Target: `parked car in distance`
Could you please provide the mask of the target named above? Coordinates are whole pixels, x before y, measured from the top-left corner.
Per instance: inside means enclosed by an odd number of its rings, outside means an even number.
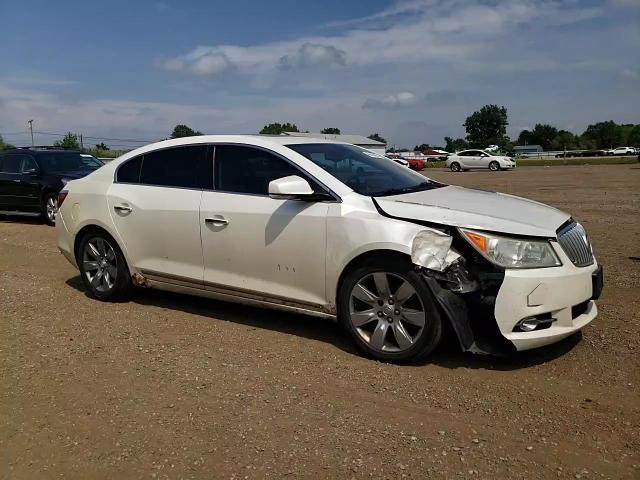
[[[362,353],[386,361],[414,361],[426,358],[440,342],[447,322],[463,351],[482,352],[526,350],[555,342],[583,328],[597,316],[596,300],[602,288],[602,270],[596,262],[584,228],[568,214],[536,202],[509,195],[444,185],[377,155],[367,155],[353,145],[302,137],[202,136],[163,141],[131,151],[85,177],[68,183],[60,194],[56,224],[58,248],[79,271],[89,296],[106,301],[127,300],[134,286],[156,288],[329,317],[335,316]]]
[[[506,170],[510,170],[516,167],[516,162],[511,158],[507,156],[502,156],[494,155],[483,150],[472,150],[461,151],[450,155],[446,161],[446,165],[451,171],[456,172],[473,169],[488,169],[492,171]]]
[[[409,168],[415,171],[421,171],[425,169],[426,167],[426,160],[419,159],[415,159],[409,158],[411,159],[407,159],[407,160],[409,164]]]
[[[487,152],[494,152],[500,149],[498,145],[490,145],[484,149],[483,150]]]
[[[40,216],[48,225],[54,225],[57,206],[58,193],[69,180],[80,178],[102,166],[103,162],[92,156],[78,151],[59,149],[48,147],[31,147],[27,148],[12,149],[0,152],[0,213],[16,215],[33,216]]]
[[[633,155],[636,153],[636,149],[632,147],[617,147],[617,148],[609,150],[606,152],[610,155]]]

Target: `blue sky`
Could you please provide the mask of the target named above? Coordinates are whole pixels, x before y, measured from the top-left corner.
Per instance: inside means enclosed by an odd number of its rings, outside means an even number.
[[[542,121],[580,133],[587,124],[605,119],[640,124],[640,0],[485,0],[414,0],[232,1],[155,1],[65,2],[0,0],[0,134],[10,143],[27,144],[26,121],[34,118],[36,131],[65,132],[69,130],[91,136],[156,140],[167,136],[176,123],[185,123],[206,133],[254,133],[270,121],[290,121],[311,132],[334,125],[346,133],[368,134],[377,131],[392,143],[410,147],[417,143],[443,144],[443,136],[464,136],[462,124],[468,114],[489,102],[507,106],[510,118],[509,134],[516,138],[520,130]],[[48,143],[56,137],[40,135],[36,143]]]

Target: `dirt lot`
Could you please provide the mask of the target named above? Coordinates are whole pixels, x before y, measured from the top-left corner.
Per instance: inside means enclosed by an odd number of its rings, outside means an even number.
[[[414,366],[387,365],[361,358],[330,321],[262,310],[159,292],[142,291],[128,304],[104,304],[85,297],[77,273],[56,250],[54,229],[18,218],[0,218],[0,471],[1,478],[301,478],[640,478],[640,240],[640,167],[635,165],[570,167],[533,167],[502,173],[428,171],[428,175],[440,181],[508,192],[537,199],[569,211],[586,225],[607,278],[598,319],[579,336],[545,349],[506,359],[479,357],[442,348],[429,364]]]

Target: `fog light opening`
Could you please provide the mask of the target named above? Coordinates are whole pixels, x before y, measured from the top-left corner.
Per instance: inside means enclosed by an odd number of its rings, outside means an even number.
[[[552,323],[556,321],[556,319],[551,317],[550,314],[543,314],[537,316],[524,318],[517,323],[513,330],[515,332],[530,332],[545,329],[550,327]]]

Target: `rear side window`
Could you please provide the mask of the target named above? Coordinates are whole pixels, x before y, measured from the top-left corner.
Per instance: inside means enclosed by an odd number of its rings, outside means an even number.
[[[0,168],[0,172],[5,173],[9,173],[14,174],[22,172],[22,164],[24,155],[7,155],[1,159]]]
[[[178,147],[155,151],[144,155],[142,161],[142,165],[140,173],[140,183],[150,185],[167,186],[187,188],[199,188],[198,174],[199,168],[199,164],[203,162],[206,154],[207,149],[206,145],[196,145],[194,146]]]
[[[223,146],[215,147],[214,175],[215,189],[220,191],[249,194],[268,195],[268,186],[271,181],[280,178],[293,175],[303,176],[299,170],[281,158],[262,150],[250,147],[240,146]]]
[[[117,171],[117,176],[116,181],[120,183],[139,183],[140,179],[140,172],[142,164],[142,156],[139,156],[126,162],[119,167]]]

